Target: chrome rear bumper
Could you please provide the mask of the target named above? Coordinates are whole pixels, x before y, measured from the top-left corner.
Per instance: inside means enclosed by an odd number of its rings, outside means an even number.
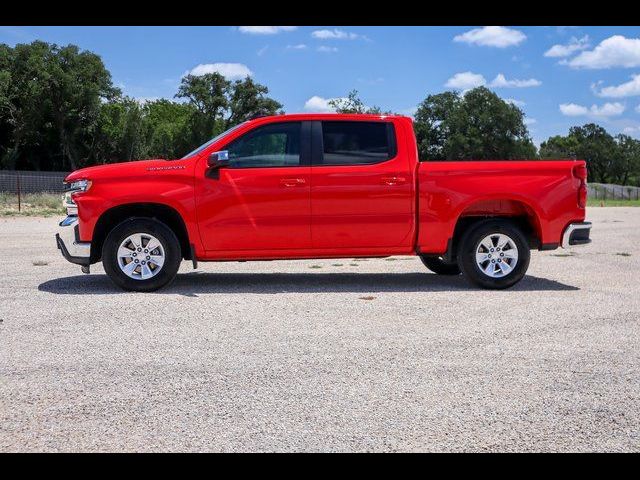
[[[72,263],[84,266],[90,265],[90,256],[91,242],[79,242],[78,225],[78,216],[67,216],[59,225],[58,233],[55,236],[58,249],[60,249],[65,259]]]
[[[572,223],[564,231],[562,239],[562,247],[566,249],[572,246],[583,245],[591,243],[590,234],[590,230],[592,226],[591,222],[581,222],[579,223]]]

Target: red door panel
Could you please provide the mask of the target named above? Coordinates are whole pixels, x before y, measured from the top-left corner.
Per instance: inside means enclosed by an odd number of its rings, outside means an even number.
[[[316,164],[312,166],[311,209],[312,221],[312,243],[314,248],[352,248],[397,247],[411,244],[414,228],[414,195],[413,176],[405,145],[402,141],[398,141],[394,158],[380,163],[359,165],[330,165]],[[337,161],[347,162],[344,155],[335,154]],[[396,131],[397,140],[404,138]],[[318,135],[314,135],[314,141],[319,142]],[[346,140],[341,143],[348,145],[350,141]]]
[[[310,227],[310,166],[300,167],[229,169],[220,169],[219,179],[211,179],[204,176],[197,181],[197,211],[199,227],[205,250],[211,251],[260,250],[295,248],[311,248]]]
[[[307,122],[277,122],[259,126],[245,133],[223,146],[229,164],[210,175],[206,175],[206,158],[202,167],[196,171],[196,198],[198,225],[204,248],[211,257],[224,257],[224,252],[296,249],[307,249],[311,247],[310,221],[310,175],[309,156],[311,123]]]

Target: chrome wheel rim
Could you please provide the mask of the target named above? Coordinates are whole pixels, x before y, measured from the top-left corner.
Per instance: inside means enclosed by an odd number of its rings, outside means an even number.
[[[137,280],[147,280],[157,275],[161,270],[165,260],[165,252],[159,240],[155,237],[147,233],[136,233],[129,236],[120,244],[117,254],[118,264],[122,272],[130,278]]]
[[[475,257],[478,268],[487,276],[493,278],[497,278],[504,277],[512,272],[516,266],[518,261],[518,250],[515,242],[508,235],[498,233],[488,235],[481,240],[477,246]]]

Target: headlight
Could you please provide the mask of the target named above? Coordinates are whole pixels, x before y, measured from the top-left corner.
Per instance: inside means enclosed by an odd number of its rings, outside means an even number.
[[[92,182],[89,180],[78,180],[73,182],[65,184],[65,191],[69,193],[86,192],[91,186]]]
[[[68,215],[77,215],[78,211],[77,206],[73,199],[72,195],[76,193],[86,192],[91,186],[92,182],[89,180],[79,180],[69,183],[64,182],[64,194],[62,202],[63,206],[66,210]]]

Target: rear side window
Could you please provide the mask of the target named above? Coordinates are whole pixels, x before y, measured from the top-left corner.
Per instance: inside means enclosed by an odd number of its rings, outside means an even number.
[[[389,122],[360,122],[339,121],[335,122],[322,122],[323,156],[322,165],[347,165],[370,164],[383,162],[392,158],[396,155],[396,144],[393,124]]]

